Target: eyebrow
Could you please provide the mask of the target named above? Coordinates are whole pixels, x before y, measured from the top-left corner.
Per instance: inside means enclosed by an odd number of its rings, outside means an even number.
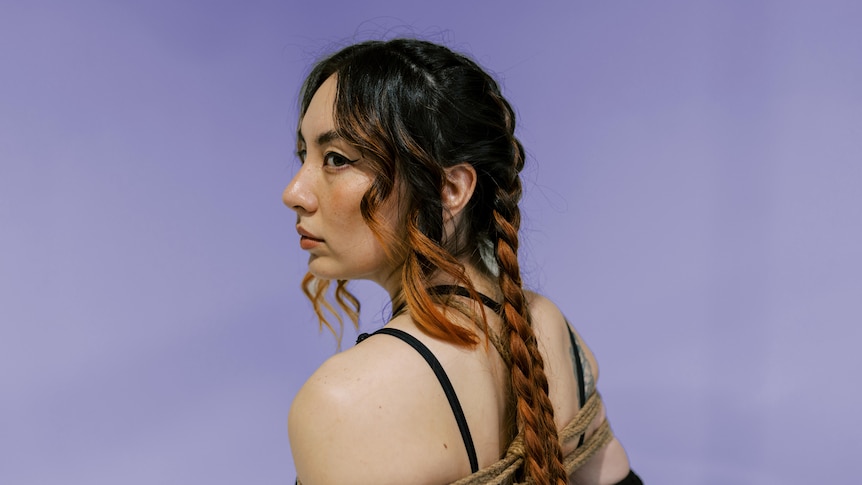
[[[317,145],[324,145],[333,141],[334,140],[343,138],[335,131],[331,130],[318,135],[316,141]],[[305,143],[305,140],[301,132],[298,133],[298,138],[301,143]]]

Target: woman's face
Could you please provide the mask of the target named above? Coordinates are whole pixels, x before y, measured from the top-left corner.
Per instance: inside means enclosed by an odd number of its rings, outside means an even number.
[[[336,79],[334,75],[324,82],[314,95],[301,122],[298,144],[298,151],[302,165],[283,193],[283,202],[297,213],[297,230],[300,235],[300,247],[309,253],[309,271],[317,277],[327,279],[369,279],[377,282],[389,290],[392,283],[398,281],[394,266],[387,258],[382,246],[361,215],[360,202],[375,178],[360,152],[336,134],[333,119]],[[386,224],[393,224],[395,212],[388,203],[375,215]]]

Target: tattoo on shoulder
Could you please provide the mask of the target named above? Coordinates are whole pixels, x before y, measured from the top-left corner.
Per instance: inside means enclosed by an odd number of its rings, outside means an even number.
[[[583,351],[583,346],[576,334],[575,337],[575,346],[571,350],[571,356],[573,369],[577,377],[577,363],[578,357],[582,364],[584,376],[584,386],[586,394],[583,398],[585,399],[595,391],[595,383],[594,374],[590,362]],[[574,353],[577,352],[577,357]]]
[[[587,396],[590,396],[595,390],[595,384],[594,373],[591,367],[590,362],[583,351],[583,346],[579,339],[575,338],[578,344],[578,349],[579,355],[583,363],[585,379],[585,387]]]

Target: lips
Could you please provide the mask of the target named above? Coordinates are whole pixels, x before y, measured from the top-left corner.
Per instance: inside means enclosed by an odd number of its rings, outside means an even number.
[[[297,231],[301,237],[300,240],[300,247],[305,250],[309,250],[314,248],[323,243],[323,239],[318,238],[311,233],[305,230],[301,227],[297,225]]]
[[[299,235],[303,238],[306,238],[314,241],[321,242],[324,240],[322,239],[317,237],[313,234],[307,231],[303,228],[301,226],[297,226],[297,231]]]

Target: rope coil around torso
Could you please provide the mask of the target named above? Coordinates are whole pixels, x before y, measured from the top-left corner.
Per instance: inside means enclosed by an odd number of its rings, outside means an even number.
[[[468,476],[456,481],[451,485],[530,485],[532,481],[517,481],[523,474],[521,469],[524,462],[524,447],[520,434],[509,446],[504,457],[498,461]],[[613,437],[608,421],[604,420],[598,428],[585,439],[584,443],[564,456],[564,468],[569,475],[579,468],[591,457],[611,441]],[[599,393],[595,392],[587,399],[586,403],[568,425],[559,432],[560,444],[564,448],[581,437],[601,410],[602,403]]]

